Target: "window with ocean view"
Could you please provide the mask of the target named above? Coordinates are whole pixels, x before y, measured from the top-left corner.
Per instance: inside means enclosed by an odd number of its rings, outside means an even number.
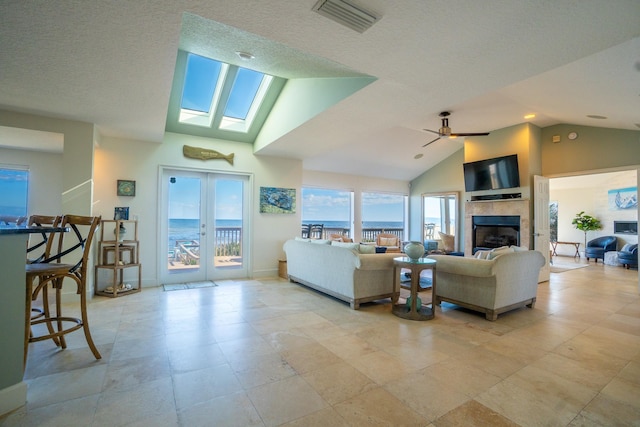
[[[372,192],[363,192],[361,209],[363,241],[373,240],[370,235],[375,235],[383,230],[400,236],[402,240],[405,240],[404,232],[405,226],[407,200],[407,196],[399,194]]]
[[[15,222],[19,218],[23,218],[27,216],[28,189],[29,175],[29,171],[25,170],[5,168],[0,168],[0,193],[2,197],[0,200],[0,216],[3,222]]]
[[[332,189],[308,188],[303,187],[301,192],[302,194],[302,224],[322,224],[324,228],[324,232],[325,236],[333,232],[342,234],[351,235],[351,227],[353,215],[353,192],[349,191]]]

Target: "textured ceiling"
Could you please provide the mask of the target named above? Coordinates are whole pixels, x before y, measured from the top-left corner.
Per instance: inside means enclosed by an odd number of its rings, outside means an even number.
[[[430,137],[422,128],[438,129],[438,112],[451,109],[450,125],[454,132],[491,131],[523,122],[524,113],[537,113],[533,123],[541,127],[562,123],[639,130],[640,112],[640,3],[636,0],[563,2],[486,0],[481,2],[441,0],[360,1],[383,18],[361,35],[310,10],[317,0],[224,1],[146,0],[115,2],[5,0],[0,3],[0,108],[95,123],[104,135],[156,142],[162,142],[177,51],[181,47],[215,53],[220,60],[237,61],[234,51],[248,51],[256,56],[255,67],[297,77],[351,73],[375,76],[378,80],[260,150],[261,155],[279,155],[302,159],[307,169],[404,179],[414,178],[461,147],[463,140],[441,140],[425,148],[421,147]],[[607,120],[588,119],[587,114],[607,116]],[[419,152],[425,157],[413,160]]]

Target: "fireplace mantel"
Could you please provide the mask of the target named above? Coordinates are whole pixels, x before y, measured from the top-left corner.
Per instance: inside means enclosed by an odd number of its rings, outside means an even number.
[[[481,201],[475,201],[465,202],[465,241],[464,248],[465,256],[471,256],[473,251],[472,244],[473,229],[472,228],[472,217],[478,215],[489,216],[493,215],[502,216],[520,216],[520,246],[530,248],[530,239],[531,235],[530,220],[530,202],[527,198],[517,200]]]

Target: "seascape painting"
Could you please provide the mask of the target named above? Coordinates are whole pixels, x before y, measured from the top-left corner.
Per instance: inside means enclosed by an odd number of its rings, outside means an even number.
[[[617,210],[636,209],[638,206],[637,187],[627,187],[629,188],[613,189],[608,191],[608,202],[610,210]]]
[[[260,213],[267,213],[288,214],[295,213],[295,201],[296,189],[291,189],[272,187],[260,187]]]

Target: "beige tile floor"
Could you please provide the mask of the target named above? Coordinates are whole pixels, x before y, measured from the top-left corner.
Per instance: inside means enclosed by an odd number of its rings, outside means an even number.
[[[96,362],[79,332],[69,335],[69,348],[61,352],[50,342],[32,343],[25,377],[29,385],[28,405],[0,419],[1,426],[405,426],[585,426],[640,425],[640,302],[637,271],[593,263],[585,268],[552,274],[551,281],[540,284],[536,309],[521,309],[500,316],[496,322],[487,322],[482,315],[446,305],[436,310],[436,319],[419,323],[392,316],[389,300],[365,305],[355,312],[346,304],[279,278],[239,281],[220,281],[216,287],[165,292],[159,287],[115,299],[95,298],[90,305],[91,330],[104,358]],[[575,262],[570,258],[556,258],[556,262]]]

